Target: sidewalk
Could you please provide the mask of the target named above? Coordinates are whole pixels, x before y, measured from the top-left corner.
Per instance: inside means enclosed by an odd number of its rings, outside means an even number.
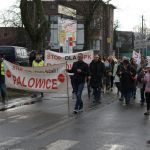
[[[4,111],[18,107],[22,107],[21,106],[34,104],[39,102],[43,102],[49,100],[54,100],[56,99],[61,101],[62,98],[66,100],[67,104],[68,102],[68,97],[66,93],[67,93],[66,89],[65,88],[63,93],[45,93],[43,98],[40,97],[40,93],[39,96],[36,98],[31,98],[31,96],[19,98],[11,99],[7,101],[5,105],[4,106],[1,102],[0,105],[0,111]],[[113,92],[108,92],[110,93],[102,94],[102,104],[99,105],[99,107],[103,107],[103,105],[109,104],[113,102],[114,100],[118,99],[115,93]],[[83,93],[83,95],[84,109],[85,110],[87,111],[91,109],[96,106],[93,106],[92,104],[93,99],[92,97],[92,93],[90,100],[89,100],[87,92],[87,88],[85,86]],[[74,104],[75,103],[75,99],[72,98],[72,94],[70,89],[69,94],[69,103],[70,111],[73,110]],[[71,87],[68,88],[71,89]],[[112,98],[113,97],[115,98]]]

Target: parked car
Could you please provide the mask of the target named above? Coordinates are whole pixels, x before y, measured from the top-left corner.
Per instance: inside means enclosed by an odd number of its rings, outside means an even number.
[[[13,46],[0,46],[0,53],[3,53],[5,57],[6,60],[19,65],[24,66],[28,66],[29,64],[29,58],[28,54],[27,49],[23,47]]]

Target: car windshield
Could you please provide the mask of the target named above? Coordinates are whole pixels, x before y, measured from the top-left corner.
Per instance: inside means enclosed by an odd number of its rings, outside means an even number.
[[[22,58],[27,58],[28,57],[27,50],[24,48],[17,48],[16,51],[17,57]]]

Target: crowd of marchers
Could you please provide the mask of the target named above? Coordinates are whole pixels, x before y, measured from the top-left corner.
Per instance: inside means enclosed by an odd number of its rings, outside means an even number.
[[[124,105],[129,105],[132,99],[136,99],[137,88],[140,88],[140,99],[141,97],[140,103],[142,107],[146,102],[147,106],[147,111],[143,115],[149,115],[150,107],[150,65],[144,57],[141,58],[141,63],[136,65],[136,61],[132,58],[130,59],[126,57],[117,60],[116,58],[111,56],[107,57],[103,57],[97,54],[94,57],[90,64],[86,64],[83,59],[83,54],[79,52],[78,57],[78,61],[74,62],[72,68],[66,71],[73,74],[70,76],[72,88],[73,89],[72,93],[76,96],[76,101],[73,113],[77,114],[77,113],[83,110],[82,93],[86,82],[88,85],[88,91],[93,97],[93,104],[101,104],[101,94],[109,91],[110,93],[116,85],[117,90],[117,94],[120,95],[119,100],[123,102]],[[2,53],[0,56],[0,88],[2,99],[2,103],[6,104],[5,103],[7,93],[6,91],[4,65],[3,62],[4,56]],[[43,56],[39,53],[32,56],[32,52],[29,58],[30,66],[36,67],[40,67],[44,66]],[[37,95],[37,93],[33,93],[32,98],[35,98]],[[45,95],[41,92],[41,98]]]
[[[101,93],[109,92],[113,91],[114,87],[118,88],[117,89],[117,93],[119,97],[119,101],[120,101],[125,105],[130,105],[131,100],[135,99],[136,98],[137,88],[140,88],[140,105],[143,106],[146,102],[147,106],[147,111],[143,114],[145,115],[149,115],[150,107],[150,66],[147,62],[147,61],[143,56],[141,59],[141,63],[136,65],[136,61],[132,58],[123,57],[122,59],[118,59],[118,61],[116,58],[111,56],[106,58],[99,55],[95,54],[93,60],[88,66],[83,60],[83,54],[79,52],[78,57],[78,61],[74,62],[72,68],[66,72],[73,73],[74,74],[70,76],[73,90],[72,93],[77,96],[76,97],[76,101],[75,105],[74,110],[73,112],[76,114],[81,111],[83,111],[83,107],[82,94],[86,81],[88,84],[88,89],[89,87],[93,90],[90,90],[93,97],[93,104],[101,104]]]

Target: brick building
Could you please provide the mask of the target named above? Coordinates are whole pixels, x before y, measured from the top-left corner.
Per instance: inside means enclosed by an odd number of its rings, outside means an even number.
[[[77,24],[74,26],[76,29],[76,36],[74,40],[74,44],[73,49],[75,51],[82,51],[83,49],[85,36],[84,35],[84,29],[85,31],[84,24],[84,14],[80,14],[81,10],[87,12],[87,14],[89,10],[86,11],[86,7],[88,8],[90,4],[89,0],[79,0],[81,1],[73,0],[68,1],[66,0],[61,1],[57,0],[50,1],[48,0],[44,0],[43,3],[42,1],[45,15],[50,23],[50,29],[45,40],[45,48],[50,48],[51,50],[60,51],[62,47],[60,40],[60,35],[62,39],[65,33],[61,32],[60,33],[60,28],[61,24],[67,20],[75,22]],[[89,39],[89,45],[88,49],[92,49],[97,51],[99,53],[104,55],[108,55],[112,54],[113,50],[113,27],[114,11],[115,7],[113,5],[104,3],[105,2],[101,2],[96,8],[95,13],[94,13],[90,23],[90,29],[89,27],[90,32]],[[0,28],[1,33],[0,38],[0,45],[20,45],[28,47],[30,47],[30,43],[23,29],[17,28]],[[66,6],[67,10],[69,8],[76,9],[76,13],[75,16],[72,16],[68,13],[61,13],[59,9],[60,6]],[[31,5],[30,4],[32,13],[31,16],[33,13],[33,5]],[[28,1],[32,4],[33,4],[32,1]],[[68,42],[67,40],[64,42]],[[66,48],[67,50],[67,45]],[[66,52],[68,51],[63,51]]]
[[[25,47],[29,47],[30,42],[29,41],[26,33],[24,29],[23,28],[13,27],[0,27],[0,46],[6,45],[21,46]]]
[[[63,18],[75,20],[77,21],[76,41],[75,42],[76,46],[73,48],[78,51],[79,51],[83,49],[84,41],[84,23],[83,18],[85,17],[81,15],[80,12],[89,7],[90,3],[88,0],[80,1],[68,1],[64,0],[60,2],[61,1],[45,1],[47,0],[43,1],[43,5],[45,13],[48,17],[51,23],[51,33],[50,44],[52,49],[59,49],[60,45],[59,46],[58,39],[59,38],[57,35],[59,28],[58,20]],[[107,55],[112,54],[113,50],[113,29],[114,15],[114,11],[115,7],[113,5],[104,3],[105,2],[101,2],[97,7],[94,14],[90,24],[90,40],[89,49],[97,50],[99,52],[98,53]],[[62,14],[59,11],[59,5],[62,5],[71,8],[76,9],[76,17],[74,17]]]

